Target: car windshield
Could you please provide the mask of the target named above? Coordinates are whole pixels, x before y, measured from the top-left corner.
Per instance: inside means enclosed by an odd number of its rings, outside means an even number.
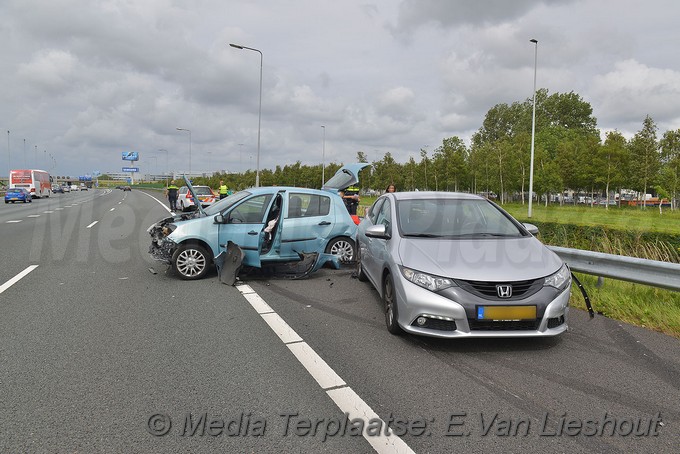
[[[397,215],[399,226],[399,230],[403,236],[432,238],[451,237],[517,237],[525,235],[517,224],[492,204],[485,200],[467,199],[431,198],[433,199],[421,199],[401,200],[397,202]]]
[[[251,193],[247,191],[240,191],[220,200],[208,207],[204,210],[207,215],[215,215],[223,211],[239,201],[251,195]]]

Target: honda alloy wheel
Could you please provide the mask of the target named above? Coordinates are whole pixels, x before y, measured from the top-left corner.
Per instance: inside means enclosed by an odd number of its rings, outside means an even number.
[[[385,278],[383,295],[383,299],[385,315],[385,319],[387,330],[392,334],[398,335],[402,333],[402,329],[398,324],[398,310],[397,299],[393,279],[390,273]]]

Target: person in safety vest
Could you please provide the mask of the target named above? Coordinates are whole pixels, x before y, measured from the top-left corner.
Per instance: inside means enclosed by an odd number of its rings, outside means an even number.
[[[359,193],[360,188],[353,185],[339,192],[350,215],[356,215],[359,202],[360,198]]]
[[[167,195],[171,211],[177,211],[177,200],[179,188],[178,188],[174,181],[171,181],[166,190],[166,195]]]
[[[219,195],[220,199],[222,199],[229,195],[229,189],[227,185],[221,180],[220,182],[219,191]]]

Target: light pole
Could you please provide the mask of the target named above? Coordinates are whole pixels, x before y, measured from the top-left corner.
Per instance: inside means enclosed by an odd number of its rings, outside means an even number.
[[[191,170],[192,172],[191,165],[191,132],[189,129],[179,128],[175,128],[179,131],[185,131],[189,133],[189,179],[191,179]]]
[[[35,145],[34,154],[34,165],[37,169],[37,145]]]
[[[323,135],[322,156],[322,178],[321,187],[323,187],[325,183],[325,137],[326,129],[324,124],[320,127],[323,128]]]
[[[535,44],[535,59],[534,70],[533,93],[533,102],[532,125],[531,147],[530,158],[530,172],[529,193],[528,214],[528,218],[532,217],[533,184],[534,164],[534,152],[535,130],[536,102],[536,83],[537,61],[537,47],[538,41],[534,38],[529,41]]]
[[[26,157],[26,140],[24,137],[23,141],[23,145],[24,159],[24,168],[27,168]]]
[[[166,183],[166,188],[168,185],[168,150],[164,149],[159,149],[156,151],[163,152],[166,154],[166,160],[165,173],[166,179],[165,177]]]
[[[254,51],[260,53],[260,72],[259,95],[259,102],[258,125],[257,154],[256,165],[256,181],[255,186],[259,188],[260,162],[260,140],[261,122],[262,100],[262,79],[263,59],[263,55],[261,51],[257,49],[235,44],[231,43],[230,42],[230,46],[234,48],[243,50],[244,49]]]
[[[11,169],[11,163],[10,144],[10,132],[8,129],[7,134],[7,140],[8,160],[8,176]]]

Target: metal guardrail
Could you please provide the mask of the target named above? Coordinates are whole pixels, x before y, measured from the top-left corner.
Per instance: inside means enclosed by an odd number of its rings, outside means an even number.
[[[680,292],[680,264],[650,260],[590,251],[553,246],[547,246],[565,261],[572,271],[648,285]]]

